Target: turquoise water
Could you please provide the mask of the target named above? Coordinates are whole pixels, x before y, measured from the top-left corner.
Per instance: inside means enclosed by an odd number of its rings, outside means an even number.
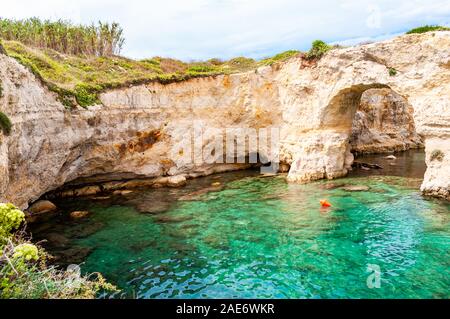
[[[448,202],[423,198],[418,191],[421,179],[387,176],[366,176],[319,182],[306,185],[287,184],[283,176],[267,177],[246,171],[213,176],[193,181],[184,189],[150,189],[111,198],[91,198],[60,201],[61,214],[31,228],[36,240],[48,238],[47,248],[57,256],[61,265],[77,261],[85,272],[100,272],[123,290],[108,297],[157,298],[450,298],[449,256],[450,240],[449,214],[450,206]],[[380,268],[380,288],[369,289],[367,283],[369,263]],[[91,214],[85,219],[71,220],[66,213],[79,208],[90,210]],[[349,185],[365,185],[371,188],[367,191],[352,192],[342,189]],[[333,205],[328,209],[321,209],[319,201],[325,198]],[[209,186],[219,181],[221,186]]]

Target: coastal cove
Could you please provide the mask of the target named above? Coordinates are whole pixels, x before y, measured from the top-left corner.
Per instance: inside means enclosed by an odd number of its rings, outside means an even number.
[[[424,151],[409,151],[404,153],[395,153],[397,166],[390,166],[387,172],[380,170],[365,171],[356,169],[346,178],[333,181],[320,181],[304,185],[286,183],[284,176],[265,176],[254,170],[217,174],[193,180],[184,188],[141,189],[121,195],[112,195],[108,198],[85,197],[55,201],[60,210],[44,221],[29,225],[34,241],[47,240],[41,244],[56,257],[55,262],[63,267],[75,263],[86,273],[99,271],[110,281],[120,288],[122,292],[106,295],[115,298],[378,298],[448,298],[449,279],[446,273],[449,257],[450,229],[448,220],[449,202],[422,197],[417,187],[421,182],[420,175],[424,170]],[[381,272],[381,286],[377,289],[369,289],[366,281],[369,275],[367,265],[379,265]],[[357,160],[387,165],[386,155],[363,156]],[[73,211],[88,211],[89,215],[75,219],[69,215]],[[327,198],[333,206],[328,209],[320,208],[319,200]],[[351,186],[366,187],[363,191],[354,191]]]
[[[228,40],[211,34],[216,21],[209,26],[207,36],[194,32],[196,51],[212,45],[220,55],[200,60],[185,59],[186,49],[176,40],[167,56],[151,56],[184,32],[163,25],[155,33],[147,22],[163,22],[146,16],[147,25],[125,31],[119,22],[101,20],[90,24],[37,17],[0,17],[0,299],[117,299],[143,299],[151,305],[163,299],[173,305],[172,313],[188,316],[209,317],[226,314],[283,315],[285,308],[274,309],[274,299],[284,303],[306,299],[355,299],[450,299],[450,25],[441,19],[448,5],[434,6],[415,4],[412,12],[402,14],[404,32],[383,35],[370,25],[375,11],[365,21],[370,30],[360,29],[356,15],[346,21],[368,36],[337,41],[338,26],[325,17],[326,7],[315,3],[304,6],[291,1],[307,11],[318,11],[328,25],[326,33],[298,31],[298,18],[292,26],[281,20],[270,32],[251,44],[257,28],[229,35],[241,53],[233,57],[216,49]],[[138,45],[150,54],[141,60],[122,54],[126,37],[133,40],[137,34],[164,36],[164,42],[145,41]],[[209,7],[202,2],[169,9],[173,21],[192,16],[183,10]],[[430,9],[440,13],[435,25],[419,23],[410,17]],[[273,30],[283,34],[277,53],[269,42]],[[247,50],[252,44],[270,54],[259,58]],[[222,7],[245,7],[239,2],[219,1]],[[95,5],[99,17],[110,12]],[[352,0],[340,8],[349,14]],[[228,19],[222,31],[232,32]],[[215,20],[221,10],[205,17]],[[164,10],[152,10],[152,14],[163,16]],[[272,3],[283,12],[286,4]],[[389,32],[397,31],[389,22]]]

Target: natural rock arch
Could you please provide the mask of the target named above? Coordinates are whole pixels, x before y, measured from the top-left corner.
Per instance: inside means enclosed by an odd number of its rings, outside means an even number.
[[[341,90],[333,97],[323,111],[321,118],[321,126],[325,129],[334,129],[346,131],[350,131],[352,126],[353,119],[357,109],[360,104],[362,94],[369,89],[390,88],[387,84],[375,83],[373,84],[361,84],[352,86]]]
[[[300,147],[297,147],[297,155],[291,164],[291,169],[288,176],[288,181],[301,183],[324,178],[332,179],[344,176],[348,173],[354,158],[350,150],[349,138],[351,133],[353,120],[357,109],[361,101],[362,94],[369,89],[387,88],[398,94],[408,101],[414,110],[413,120],[420,122],[420,130],[425,140],[427,169],[421,189],[424,194],[449,199],[450,174],[446,168],[449,163],[450,139],[450,132],[442,128],[447,127],[447,123],[436,125],[431,124],[429,120],[424,119],[424,112],[427,108],[426,97],[418,95],[409,96],[401,93],[402,88],[401,83],[392,83],[386,84],[375,82],[371,84],[364,83],[351,85],[340,90],[333,96],[322,110],[320,120],[320,128],[304,135]],[[409,100],[420,101],[417,105]],[[441,156],[433,156],[437,153]]]
[[[309,133],[303,135],[296,152],[296,156],[292,164],[288,176],[288,181],[302,183],[325,178],[332,179],[345,176],[351,168],[354,159],[349,142],[351,133],[353,120],[357,109],[360,103],[362,94],[369,89],[387,88],[392,89],[389,85],[377,82],[369,84],[362,83],[351,85],[340,90],[333,96],[322,110],[320,117],[320,130],[315,130]]]

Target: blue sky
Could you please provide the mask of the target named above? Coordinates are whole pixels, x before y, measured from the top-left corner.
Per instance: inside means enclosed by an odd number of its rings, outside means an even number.
[[[256,58],[263,58],[290,49],[307,50],[314,39],[321,39],[330,43],[341,42],[348,44],[388,38],[412,28],[426,24],[450,25],[450,0],[382,0],[378,1],[354,0],[333,1],[329,0],[208,0],[166,0],[162,1],[142,0],[73,0],[69,1],[53,0],[13,0],[15,1],[2,1],[0,17],[23,18],[34,16],[53,19],[62,18],[70,19],[75,22],[86,23],[99,20],[119,22],[125,30],[126,42],[122,54],[129,57],[138,58],[157,56],[167,56],[189,61],[216,57],[224,59],[237,56],[246,56]]]

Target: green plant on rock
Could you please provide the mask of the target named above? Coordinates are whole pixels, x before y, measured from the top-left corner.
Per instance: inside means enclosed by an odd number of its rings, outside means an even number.
[[[309,51],[306,56],[309,59],[319,59],[326,53],[332,49],[332,47],[321,40],[316,40],[314,41],[313,41],[311,49]]]
[[[395,68],[389,67],[388,70],[389,75],[392,76],[396,76],[397,74],[397,70]]]
[[[0,128],[3,132],[5,134],[10,134],[12,129],[12,124],[8,116],[2,112],[0,110]]]
[[[450,29],[450,28],[436,25],[426,25],[424,26],[415,28],[405,33],[408,34],[417,34],[429,32],[434,31],[449,31]]]
[[[37,261],[39,258],[38,248],[35,245],[27,243],[24,243],[14,247],[13,254],[12,258],[16,260],[29,261]]]
[[[97,86],[97,87],[92,86],[82,83],[77,85],[76,86],[74,92],[75,97],[77,101],[80,106],[85,107],[96,104],[100,103],[99,98],[98,100],[97,94],[100,90],[101,88]]]

